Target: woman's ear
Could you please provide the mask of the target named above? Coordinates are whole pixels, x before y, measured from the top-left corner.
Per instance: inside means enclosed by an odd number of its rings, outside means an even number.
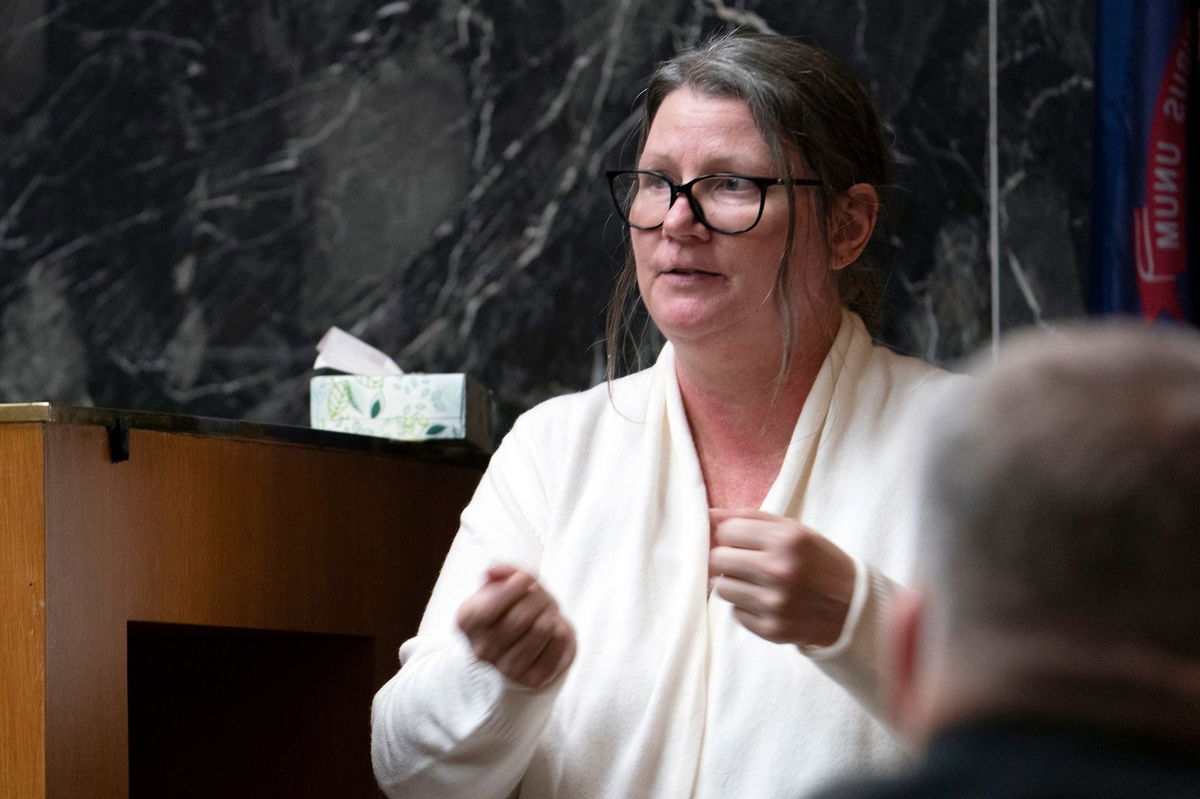
[[[870,239],[878,217],[879,197],[875,187],[866,183],[857,183],[835,198],[832,216],[832,229],[829,237],[832,255],[832,269],[839,270],[854,262],[860,255]]]

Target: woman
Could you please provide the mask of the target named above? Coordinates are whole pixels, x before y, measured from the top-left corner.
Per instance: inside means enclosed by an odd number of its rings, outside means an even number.
[[[859,85],[823,53],[779,36],[724,36],[660,66],[647,91],[637,170],[610,174],[614,197],[630,232],[633,257],[611,307],[619,310],[631,282],[668,342],[654,367],[585,392],[548,401],[522,416],[501,445],[464,517],[417,636],[401,647],[402,670],[378,693],[373,710],[373,757],[379,783],[394,797],[582,797],[795,796],[830,776],[896,755],[889,735],[864,708],[879,709],[872,661],[877,619],[897,588],[884,574],[907,575],[912,504],[905,468],[910,418],[944,380],[937,369],[873,346],[861,319],[845,306],[860,297],[854,270],[872,235],[889,162],[876,117]],[[620,320],[610,320],[609,353],[615,352]]]

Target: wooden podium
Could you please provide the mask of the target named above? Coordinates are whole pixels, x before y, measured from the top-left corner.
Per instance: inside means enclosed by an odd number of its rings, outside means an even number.
[[[478,481],[487,455],[455,441],[408,444],[297,428],[31,404],[0,407],[0,613],[0,798],[111,799],[130,797],[378,797],[369,762],[369,703],[374,691],[396,671],[398,645],[414,632],[463,507]]]

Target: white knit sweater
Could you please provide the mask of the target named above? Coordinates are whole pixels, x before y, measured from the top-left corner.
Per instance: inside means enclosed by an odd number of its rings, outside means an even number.
[[[728,602],[707,593],[709,540],[706,491],[679,393],[670,345],[651,369],[593,390],[547,401],[522,416],[499,448],[468,507],[416,636],[399,650],[403,668],[377,694],[373,709],[373,763],[380,783],[391,797],[487,799],[518,795],[524,799],[628,799],[632,797],[796,797],[828,778],[894,759],[899,753],[885,728],[863,708],[879,709],[873,662],[879,619],[894,587],[883,573],[903,582],[911,572],[915,501],[911,467],[919,410],[948,383],[946,373],[873,345],[860,319],[844,311],[841,329],[804,406],[782,469],[761,508],[802,520],[860,561],[853,611],[839,642],[811,653],[762,640],[736,623]],[[516,564],[537,574],[577,631],[578,653],[568,673],[544,690],[523,689],[472,657],[453,619],[461,602],[481,585],[485,568],[496,563]]]

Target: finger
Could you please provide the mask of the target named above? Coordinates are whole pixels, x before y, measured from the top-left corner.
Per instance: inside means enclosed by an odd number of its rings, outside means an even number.
[[[526,671],[520,681],[530,687],[541,688],[553,681],[571,664],[575,655],[575,641],[574,630],[565,618],[558,616],[555,620],[555,630],[549,642],[534,662]]]
[[[715,524],[730,519],[739,518],[751,520],[770,521],[786,518],[751,507],[744,507],[740,508],[709,508],[710,521]]]
[[[735,608],[756,616],[762,616],[778,612],[778,591],[724,575],[716,580],[714,591],[718,596],[732,604]]]
[[[513,680],[520,681],[550,643],[556,630],[556,614],[547,613],[540,616],[533,622],[522,636],[499,657],[492,664],[503,674]]]
[[[488,582],[463,602],[459,609],[458,620],[460,628],[470,636],[472,632],[490,627],[532,588],[536,584],[536,580],[526,572],[516,570],[502,581]]]
[[[575,656],[576,646],[573,632],[565,635],[555,635],[534,663],[523,676],[523,683],[534,688],[542,688],[556,680],[571,664]]]
[[[513,574],[520,570],[510,564],[494,564],[487,569],[485,573],[485,582],[489,583],[503,581]]]
[[[709,563],[710,574],[722,575],[735,578],[756,585],[767,586],[776,585],[780,568],[773,568],[775,557],[760,550],[742,549],[721,545],[710,550]]]
[[[735,617],[748,629],[767,640],[777,643],[785,642],[817,646],[827,646],[835,642],[842,633],[848,608],[846,604],[826,597],[809,598],[798,602],[796,596],[784,590],[759,587],[723,576],[715,583],[714,593],[731,603]]]
[[[741,518],[744,513],[752,512],[752,509],[733,509],[709,508],[710,533],[711,537],[715,540],[717,536],[717,528],[731,519]]]
[[[765,549],[778,533],[779,525],[786,525],[787,521],[775,519],[766,520],[760,519],[749,519],[739,516],[732,516],[712,526],[713,538],[717,544],[748,549]]]
[[[793,637],[776,616],[758,616],[744,610],[734,607],[733,612],[734,618],[747,629],[760,637],[773,643],[787,643],[793,641]]]
[[[458,613],[459,626],[467,633],[490,627],[522,597],[526,594],[535,582],[530,575],[517,571],[504,580],[496,582],[487,582],[463,602]]]
[[[501,657],[525,635],[541,615],[548,612],[558,612],[550,595],[539,587],[532,590],[515,604],[492,625],[479,631],[477,636],[472,639],[473,648],[479,658],[494,663]]]

